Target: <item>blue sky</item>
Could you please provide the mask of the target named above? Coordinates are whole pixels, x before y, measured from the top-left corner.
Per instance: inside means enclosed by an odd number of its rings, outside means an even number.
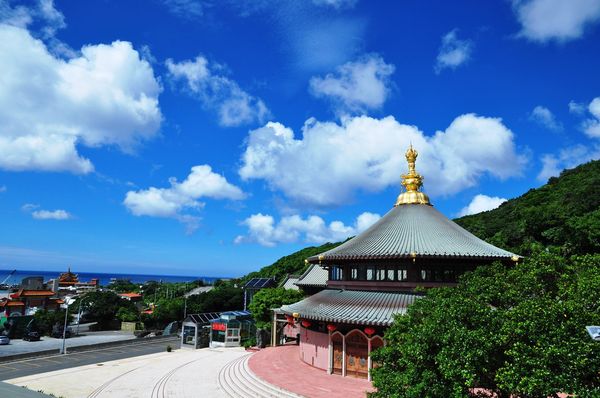
[[[404,152],[411,142],[420,153],[416,168],[425,176],[425,189],[435,206],[450,217],[488,210],[539,185],[562,170],[600,156],[600,0],[434,1],[371,2],[356,0],[259,1],[159,0],[118,1],[0,0],[0,268],[55,270],[70,266],[77,271],[152,273],[233,277],[254,270],[305,246],[344,239],[363,230],[391,208],[400,189],[400,174],[406,171]]]

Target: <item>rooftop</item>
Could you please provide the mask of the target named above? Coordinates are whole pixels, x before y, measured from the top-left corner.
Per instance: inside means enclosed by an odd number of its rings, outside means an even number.
[[[394,315],[406,313],[407,308],[421,295],[410,293],[394,292],[360,291],[327,289],[296,303],[282,306],[280,310],[289,315],[297,313],[303,318],[327,322],[355,324],[388,326],[394,322]]]
[[[305,286],[308,287],[326,287],[328,278],[328,271],[316,264],[311,264],[307,270],[300,276],[298,280],[295,284],[301,287]]]
[[[402,184],[407,190],[400,194],[393,208],[383,217],[362,233],[339,246],[319,255],[310,257],[308,261],[313,263],[361,260],[377,260],[411,258],[463,258],[486,259],[518,259],[517,255],[494,246],[480,239],[449,219],[431,205],[427,196],[419,191],[424,178],[415,171],[415,163],[418,153],[411,147],[405,155],[409,164],[409,173],[403,176]]]

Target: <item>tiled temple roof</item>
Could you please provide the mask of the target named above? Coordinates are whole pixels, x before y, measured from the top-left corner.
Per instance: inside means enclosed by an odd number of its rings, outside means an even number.
[[[341,245],[322,254],[310,257],[308,261],[312,263],[360,260],[385,259],[436,257],[447,258],[510,259],[517,255],[494,246],[480,239],[446,217],[432,206],[424,204],[405,204],[396,206],[378,221],[362,233]]]
[[[300,277],[298,281],[295,283],[297,286],[326,287],[328,278],[328,271],[316,264],[312,264]]]
[[[395,314],[405,314],[408,306],[421,296],[412,293],[390,292],[337,290],[327,289],[296,303],[282,306],[281,311],[289,315],[296,313],[302,318],[328,322],[353,324],[385,326],[391,325]]]

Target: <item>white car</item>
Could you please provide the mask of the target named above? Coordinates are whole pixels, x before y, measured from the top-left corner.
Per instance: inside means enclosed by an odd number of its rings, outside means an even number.
[[[2,335],[0,335],[0,345],[8,345],[10,343],[10,339],[6,336]]]

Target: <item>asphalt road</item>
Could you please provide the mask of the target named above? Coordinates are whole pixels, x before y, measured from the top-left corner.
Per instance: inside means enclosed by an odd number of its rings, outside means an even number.
[[[15,339],[11,340],[9,345],[4,345],[0,346],[0,357],[26,353],[31,353],[53,349],[58,350],[62,345],[62,339],[44,336],[40,341],[32,342],[24,341],[20,339]],[[136,338],[132,332],[122,331],[102,331],[100,332],[86,332],[83,334],[66,339],[66,344],[67,350],[72,347],[97,344],[130,339],[135,340]]]
[[[138,342],[120,346],[73,353],[65,355],[60,355],[38,358],[32,358],[10,362],[0,363],[0,380],[5,380],[69,368],[92,364],[108,362],[114,360],[144,355],[161,352],[166,350],[167,344],[174,348],[179,348],[179,337],[173,337],[154,340],[147,342]]]

